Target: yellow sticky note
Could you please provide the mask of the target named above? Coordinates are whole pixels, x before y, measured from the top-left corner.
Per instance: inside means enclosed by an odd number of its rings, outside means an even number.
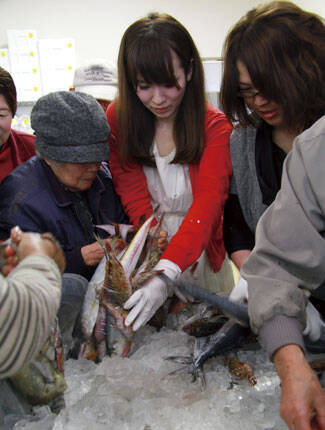
[[[37,69],[35,68],[32,69],[33,73],[37,73]]]
[[[29,122],[26,118],[24,121],[24,124],[28,125]]]
[[[1,53],[2,58],[3,57],[7,56],[6,55],[6,54],[3,50]]]
[[[36,92],[38,91],[38,87],[34,86],[36,87],[33,87],[33,91]]]
[[[72,66],[68,66],[68,70],[72,70]]]
[[[33,38],[34,36],[34,34],[33,33],[29,33],[28,36],[29,38]]]
[[[68,48],[71,48],[72,47],[72,43],[68,43],[67,47],[68,45]]]
[[[34,56],[34,52],[32,50],[30,53],[31,58],[32,57]]]

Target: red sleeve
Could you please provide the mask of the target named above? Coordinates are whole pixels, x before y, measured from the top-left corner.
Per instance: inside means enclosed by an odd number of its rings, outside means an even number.
[[[139,225],[143,218],[147,219],[153,212],[150,195],[148,189],[145,175],[141,166],[134,163],[122,167],[119,154],[118,129],[114,103],[111,103],[108,108],[106,113],[108,122],[111,128],[109,165],[112,175],[114,186],[116,191],[120,196],[123,207],[129,218],[131,223],[135,225]]]
[[[230,179],[232,172],[229,148],[229,140],[232,128],[223,113],[209,106],[207,110],[205,124],[205,147],[199,165],[190,164],[190,172],[193,195],[193,202],[177,233],[173,236],[168,247],[162,257],[170,260],[177,264],[183,271],[196,261],[213,237],[215,243],[222,243],[222,223],[224,206],[227,199]]]

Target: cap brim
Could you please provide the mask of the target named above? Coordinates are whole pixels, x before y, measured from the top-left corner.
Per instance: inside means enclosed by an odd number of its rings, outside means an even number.
[[[111,85],[86,85],[82,86],[77,86],[75,87],[75,91],[82,92],[90,95],[97,99],[111,101],[115,99],[117,91],[117,86]]]
[[[36,136],[35,141],[35,145],[37,150],[41,156],[56,161],[60,162],[80,164],[87,163],[95,163],[104,161],[108,161],[110,154],[109,146],[107,141],[96,143],[89,143],[89,145],[75,145],[63,144],[59,146],[51,146],[43,142],[39,136]]]

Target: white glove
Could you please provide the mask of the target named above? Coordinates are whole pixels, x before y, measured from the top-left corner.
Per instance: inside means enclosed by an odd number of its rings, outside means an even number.
[[[246,280],[241,276],[239,276],[239,280],[233,288],[229,296],[229,300],[239,303],[242,302],[246,302],[247,304],[248,298],[248,285]]]
[[[156,277],[149,281],[141,288],[134,292],[124,305],[124,309],[129,309],[133,308],[129,313],[125,321],[125,325],[128,326],[133,323],[133,330],[135,331],[148,322],[159,308],[165,302],[167,298],[173,294],[173,290],[165,284],[163,280],[158,277]],[[163,270],[165,274],[173,280],[177,277],[180,272],[180,270],[176,264],[166,259],[161,259],[153,270]]]
[[[317,310],[312,304],[309,300],[308,303],[306,307],[306,326],[304,332],[303,330],[303,335],[308,336],[309,338],[312,342],[316,342],[320,337],[323,329],[324,331],[325,329],[325,324],[321,316]]]

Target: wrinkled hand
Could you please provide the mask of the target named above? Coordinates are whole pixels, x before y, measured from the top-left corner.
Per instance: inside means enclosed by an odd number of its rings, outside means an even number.
[[[167,285],[160,278],[156,277],[149,281],[141,288],[134,292],[124,305],[124,309],[132,309],[129,313],[125,321],[126,326],[133,324],[133,330],[135,331],[148,322],[159,308],[166,300],[169,294]]]
[[[300,348],[296,345],[286,345],[278,350],[275,354],[274,358],[274,362],[281,380],[282,395],[281,404],[281,416],[288,426],[289,429],[300,430],[313,430],[311,429],[325,430],[325,393],[321,386],[317,377],[307,362]],[[311,418],[316,414],[313,420]]]
[[[303,330],[303,335],[308,336],[311,341],[315,342],[319,339],[321,335],[322,329],[325,330],[325,323],[322,319],[322,318],[320,314],[310,301],[308,301],[306,308],[306,327],[304,331]]]
[[[233,288],[229,296],[229,300],[239,303],[242,302],[247,303],[248,299],[248,286],[247,282],[244,278],[240,276],[238,281],[234,287]]]
[[[86,265],[91,266],[93,266],[99,264],[104,255],[104,251],[101,245],[100,245],[97,241],[89,245],[87,245],[81,248],[81,254]],[[105,240],[109,241],[109,238]]]

